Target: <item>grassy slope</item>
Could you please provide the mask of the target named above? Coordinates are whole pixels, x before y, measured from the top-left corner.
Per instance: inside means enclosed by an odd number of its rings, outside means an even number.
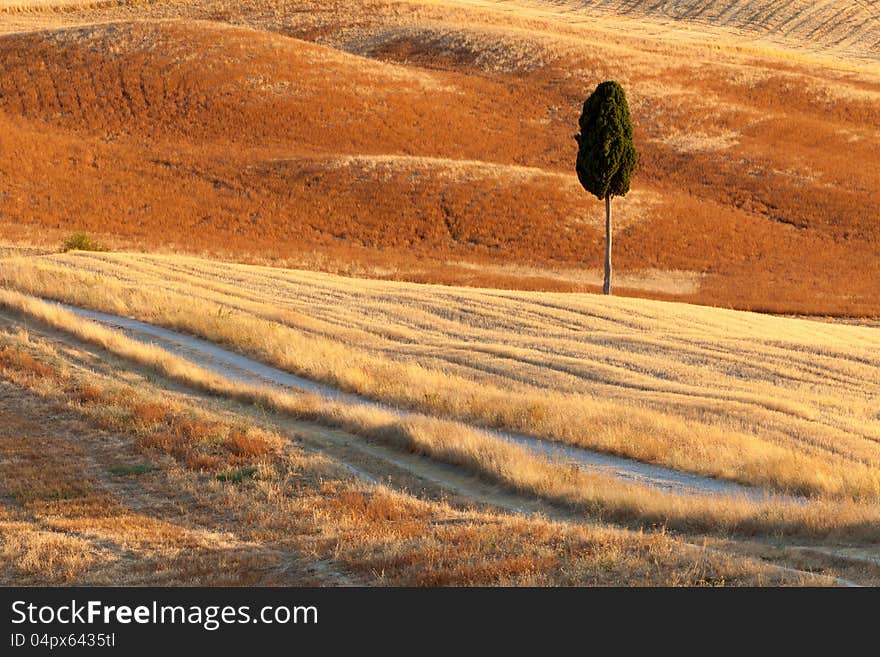
[[[660,3],[649,0],[633,0],[623,3],[618,0],[563,0],[562,4],[581,10],[586,8],[624,14],[628,16],[647,17],[665,21],[673,21],[685,30],[732,32],[760,44],[774,43],[796,48],[806,47],[815,51],[828,51],[850,56],[876,57],[880,51],[880,3],[876,0],[835,0],[820,2],[809,0],[749,0],[734,3],[717,1],[697,2],[690,0],[673,0]],[[546,0],[536,0],[533,4],[539,7],[552,4]]]
[[[149,401],[143,414],[137,399],[124,408],[104,408],[107,400],[118,407],[120,395],[95,392],[94,371],[84,371],[77,386],[61,386],[44,362],[13,348],[0,352],[0,366],[37,375],[32,387],[89,404],[100,402],[96,409],[89,408],[106,427],[126,427],[143,415],[149,431],[144,438],[145,446],[159,447],[196,470],[221,471],[224,480],[261,470],[261,461],[248,468],[248,461],[270,452],[277,439],[251,426],[265,426],[268,417],[270,430],[307,434],[314,448],[337,450],[340,435],[359,455],[343,457],[346,463],[360,463],[366,454],[373,463],[372,476],[385,480],[400,464],[400,455],[408,453],[428,457],[403,464],[405,470],[469,500],[519,512],[526,508],[557,517],[619,522],[636,527],[668,527],[681,532],[758,538],[770,536],[823,541],[834,552],[837,541],[876,543],[879,508],[876,503],[817,499],[801,503],[776,500],[758,501],[725,496],[698,498],[664,493],[601,474],[581,471],[525,453],[521,448],[478,434],[464,425],[422,416],[402,419],[387,412],[319,399],[311,395],[271,391],[258,387],[231,383],[161,350],[131,339],[31,297],[0,290],[0,305],[24,316],[25,326],[57,328],[69,337],[95,345],[115,362],[108,367],[159,373],[173,386],[177,383],[230,400],[249,418],[236,426],[176,418],[165,404],[159,410]],[[475,481],[501,487],[498,494],[473,488]],[[477,475],[467,483],[451,472]],[[409,491],[414,483],[407,481],[397,486]]]
[[[590,202],[571,177],[572,135],[582,97],[602,78],[618,77],[629,90],[643,162],[635,192],[618,203],[617,263],[633,293],[744,308],[840,314],[877,314],[880,301],[879,193],[869,161],[877,161],[880,81],[875,64],[827,58],[829,44],[811,41],[812,52],[784,51],[728,33],[684,32],[639,16],[596,18],[543,3],[447,2],[300,2],[170,3],[58,14],[17,14],[8,21],[14,33],[0,38],[0,123],[5,137],[0,159],[0,201],[7,237],[57,242],[72,228],[86,228],[117,245],[184,250],[415,280],[560,290],[594,289],[595,276],[576,271],[600,265],[601,204]],[[176,19],[171,22],[125,22],[152,17]],[[49,34],[30,30],[80,25]],[[843,28],[826,20],[829,35]]]
[[[360,482],[333,460],[301,449],[299,435],[255,428],[252,417],[228,410],[221,404],[163,388],[155,379],[116,369],[103,353],[59,344],[43,335],[9,331],[5,322],[0,334],[0,530],[0,583],[11,585],[46,584],[149,585],[319,585],[350,584],[431,585],[713,584],[826,583],[826,579],[779,571],[761,562],[704,550],[664,535],[554,522],[458,508]]]
[[[876,498],[880,493],[877,479],[879,419],[876,415],[877,330],[657,302],[436,287],[346,279],[322,274],[225,265],[202,260],[105,254],[73,254],[51,258],[8,260],[2,273],[7,284],[27,291],[133,316],[202,335],[301,374],[434,415],[525,432],[699,472],[781,489],[825,496]]]

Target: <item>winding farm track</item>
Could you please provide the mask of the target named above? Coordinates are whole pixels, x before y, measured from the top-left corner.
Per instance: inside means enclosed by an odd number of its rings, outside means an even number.
[[[367,406],[393,412],[401,417],[412,417],[420,414],[393,407],[302,378],[228,350],[207,341],[137,320],[85,309],[65,304],[58,304],[79,316],[122,331],[135,340],[155,345],[230,380],[247,384],[264,386],[287,391],[292,389],[317,394],[336,401]],[[692,495],[721,495],[740,496],[758,500],[766,499],[771,495],[763,490],[635,461],[528,436],[507,432],[483,430],[492,435],[525,447],[548,458],[571,463],[582,468],[673,493]],[[786,500],[795,501],[799,499],[785,495]],[[777,500],[783,496],[773,495]]]
[[[564,522],[591,523],[588,519],[580,517],[574,519],[569,513],[481,483],[451,466],[423,459],[413,454],[398,453],[380,446],[358,441],[352,445],[343,432],[320,430],[318,438],[296,420],[278,418],[280,426],[297,433],[301,441],[298,445],[307,451],[328,456],[368,485],[387,483],[393,481],[385,469],[390,465],[395,472],[394,480],[402,476],[405,480],[408,475],[432,485],[472,503],[482,504],[518,515],[551,518]],[[94,347],[60,332],[44,327],[30,327],[40,335],[74,347],[77,354],[81,348],[89,353]],[[804,550],[822,553],[832,557],[873,562],[870,556],[862,558],[860,554],[850,555],[847,549],[805,547]],[[801,567],[772,562],[766,565],[777,571],[803,577],[814,577],[816,573]],[[680,545],[696,554],[712,553],[727,554],[723,549],[683,540]],[[832,575],[828,578],[832,585],[845,588],[860,587],[867,584],[850,578]],[[21,326],[21,317],[16,313],[11,314],[0,311],[0,325]],[[171,381],[164,381],[163,385],[178,389]],[[143,369],[135,365],[133,370],[145,373]],[[361,466],[351,465],[353,457]],[[124,493],[129,496],[133,494],[128,487]],[[114,479],[111,483],[118,485],[118,481]]]

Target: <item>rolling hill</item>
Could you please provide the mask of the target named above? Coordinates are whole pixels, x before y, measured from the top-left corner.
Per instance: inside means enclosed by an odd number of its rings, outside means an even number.
[[[195,569],[193,554],[222,560],[224,544],[233,549],[218,581],[245,583],[302,580],[315,572],[267,566],[303,550],[304,564],[320,557],[339,578],[385,573],[377,581],[412,583],[674,582],[681,562],[726,559],[732,583],[765,582],[769,576],[808,583],[877,583],[880,503],[877,328],[638,299],[452,287],[342,277],[318,272],[233,264],[182,256],[78,252],[51,256],[23,255],[0,259],[0,401],[26,410],[23,435],[0,425],[2,462],[16,472],[0,480],[0,524],[11,538],[0,545],[12,565],[32,564],[25,572],[0,574],[19,583],[42,573],[54,581],[111,581],[119,561],[99,558],[79,537],[132,545],[128,558],[144,568],[183,540],[189,547],[159,581],[218,576]],[[547,539],[586,529],[615,540],[630,555],[606,559],[593,550],[554,552]],[[420,564],[435,563],[442,516],[472,529],[454,539],[462,548],[442,553],[443,575]],[[197,514],[155,515],[171,533],[157,534],[137,509],[176,501]],[[249,538],[248,544],[193,543],[181,526]],[[45,567],[29,557],[49,526],[62,530],[45,552],[58,556]],[[654,558],[648,574],[637,557],[650,541],[666,541],[668,560]],[[135,544],[112,516],[124,516],[150,540]],[[103,526],[87,506],[94,498],[113,501]],[[485,541],[496,535],[500,526],[506,538],[486,553]],[[52,494],[64,496],[64,507],[43,506]],[[130,569],[117,577],[140,582],[137,572]],[[590,573],[578,571],[568,560],[595,567]],[[75,417],[93,429],[72,428]],[[681,583],[702,582],[699,572]]]
[[[785,1],[757,0],[742,2],[667,0],[661,2],[605,0],[590,2],[571,0],[568,4],[574,9],[593,9],[626,16],[638,16],[673,21],[687,29],[713,29],[734,30],[741,35],[795,47],[834,51],[851,55],[876,58],[880,52],[880,3],[876,0],[828,0],[817,2],[806,0]]]
[[[87,230],[117,248],[173,251],[406,280],[563,291],[594,290],[601,258],[602,206],[580,189],[573,174],[574,130],[581,103],[599,80],[616,77],[628,90],[642,160],[632,195],[617,202],[616,264],[627,294],[776,312],[866,316],[880,313],[880,200],[874,163],[880,160],[880,88],[873,3],[747,3],[735,11],[710,2],[686,11],[684,3],[472,2],[299,2],[64,3],[8,3],[0,18],[0,207],[4,238],[53,247],[74,230]]]

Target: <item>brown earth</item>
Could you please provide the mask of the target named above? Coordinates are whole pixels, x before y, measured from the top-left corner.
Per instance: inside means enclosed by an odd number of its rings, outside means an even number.
[[[632,294],[775,312],[865,316],[880,314],[880,197],[876,164],[880,159],[880,71],[870,3],[863,3],[860,27],[846,40],[847,12],[833,25],[823,12],[803,13],[815,33],[833,35],[792,51],[763,38],[768,21],[730,20],[730,31],[700,27],[711,13],[664,24],[639,11],[610,17],[607,2],[586,8],[537,2],[325,2],[254,2],[67,3],[63,10],[0,13],[0,239],[55,246],[73,230],[85,229],[115,248],[172,251],[410,280],[535,289],[593,290],[602,255],[602,204],[581,190],[573,174],[574,133],[582,99],[603,79],[617,78],[628,90],[642,163],[631,195],[616,201],[616,264]],[[800,26],[788,36],[806,41]]]

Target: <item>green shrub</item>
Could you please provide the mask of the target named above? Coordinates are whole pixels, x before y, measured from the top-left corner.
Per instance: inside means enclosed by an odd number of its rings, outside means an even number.
[[[74,250],[85,251],[108,251],[107,247],[94,239],[85,232],[75,232],[62,243],[61,251],[66,252]]]

